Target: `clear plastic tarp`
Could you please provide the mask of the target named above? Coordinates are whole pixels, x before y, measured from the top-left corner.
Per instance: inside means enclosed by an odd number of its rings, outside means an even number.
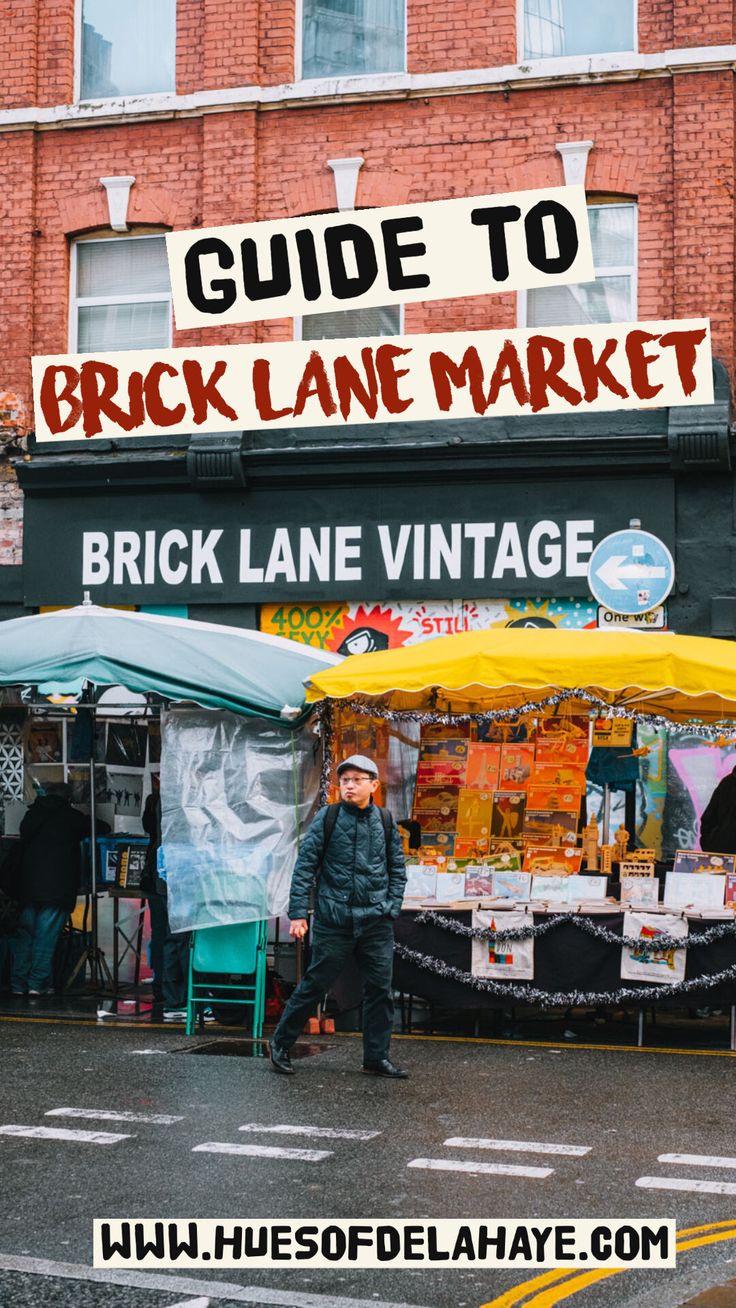
[[[266,918],[282,914],[287,904],[299,833],[305,829],[317,802],[321,743],[307,726],[294,733],[259,718],[239,716],[225,711],[176,708],[162,713],[161,801],[162,805],[162,844],[167,884],[169,921],[173,932]]]

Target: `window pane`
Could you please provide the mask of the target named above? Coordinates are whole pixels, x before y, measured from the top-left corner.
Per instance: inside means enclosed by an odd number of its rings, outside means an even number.
[[[635,319],[635,309],[632,303],[632,276],[600,276],[593,282],[569,286],[551,287],[532,290],[527,293],[527,322],[529,327],[538,327],[628,321]]]
[[[635,44],[633,0],[525,0],[524,54],[526,58],[550,57],[564,55],[577,55],[634,50]]]
[[[153,237],[89,242],[81,241],[77,244],[77,298],[128,295],[143,293],[169,292],[169,278],[164,237]]]
[[[166,347],[170,344],[170,304],[166,301],[82,307],[78,309],[78,335],[77,350],[81,353]]]
[[[588,206],[588,212],[594,267],[599,268],[632,266],[635,258],[635,205],[612,205]]]
[[[310,340],[350,338],[364,336],[395,335],[400,333],[400,306],[395,306],[348,310],[304,316],[302,320],[302,340]]]
[[[307,78],[378,72],[402,71],[404,67],[405,0],[303,0],[303,40],[302,77]]]
[[[175,83],[176,0],[83,0],[81,99],[92,99],[134,95],[174,90]]]

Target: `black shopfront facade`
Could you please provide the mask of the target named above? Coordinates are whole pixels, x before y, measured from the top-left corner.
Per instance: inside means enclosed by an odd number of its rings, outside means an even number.
[[[668,545],[675,558],[677,582],[668,602],[668,626],[681,633],[736,637],[736,509],[728,381],[717,364],[713,406],[574,416],[394,424],[373,428],[288,430],[153,440],[31,446],[15,467],[24,496],[24,560],[22,568],[0,568],[0,617],[81,602],[86,591],[96,603],[185,608],[191,618],[258,627],[260,605],[284,602],[480,600],[588,596],[587,559],[598,540],[636,519]]]

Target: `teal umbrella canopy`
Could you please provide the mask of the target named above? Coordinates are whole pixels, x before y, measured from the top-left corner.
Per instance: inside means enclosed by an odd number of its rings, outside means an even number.
[[[339,656],[282,638],[254,631],[172,617],[127,612],[86,604],[67,610],[0,622],[0,685],[36,685],[42,693],[76,694],[85,682],[100,686],[121,684],[132,691],[153,692],[171,701],[192,701],[201,706],[268,718],[286,724],[298,722],[304,714],[304,679],[341,661]]]

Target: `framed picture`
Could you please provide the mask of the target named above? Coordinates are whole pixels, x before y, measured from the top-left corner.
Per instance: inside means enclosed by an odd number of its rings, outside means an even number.
[[[635,908],[656,908],[659,901],[659,881],[653,877],[639,877],[621,876],[621,904]]]
[[[675,909],[716,909],[724,907],[726,876],[711,875],[707,876],[695,876],[691,874],[672,871],[666,874],[664,901],[666,906]]]

